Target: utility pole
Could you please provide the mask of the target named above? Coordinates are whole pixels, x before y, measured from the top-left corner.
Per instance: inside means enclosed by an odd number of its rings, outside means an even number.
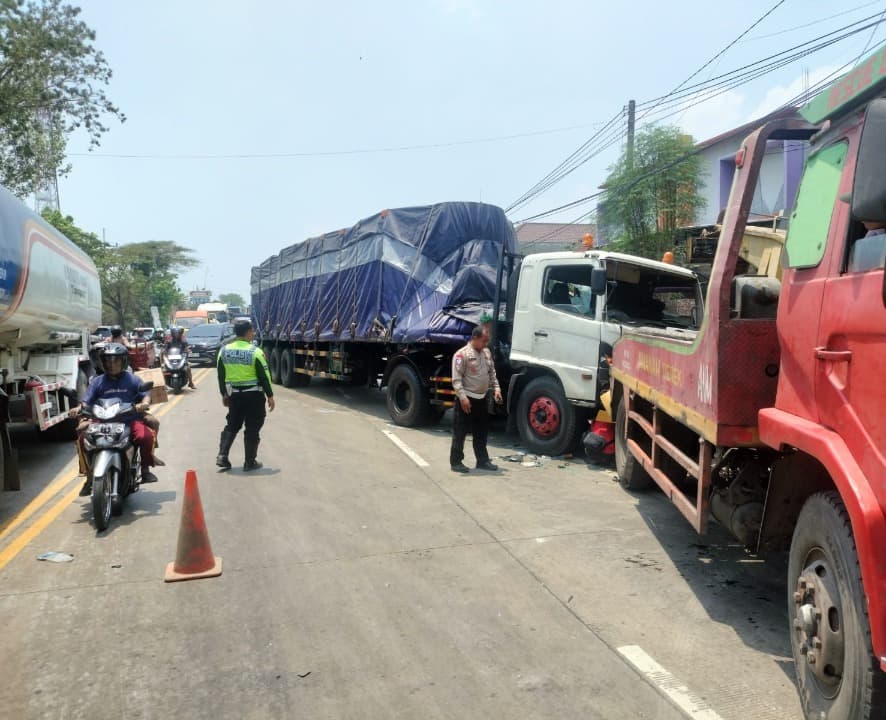
[[[634,143],[635,133],[635,115],[636,105],[634,100],[630,100],[628,104],[627,135],[626,158],[627,170],[633,170]]]

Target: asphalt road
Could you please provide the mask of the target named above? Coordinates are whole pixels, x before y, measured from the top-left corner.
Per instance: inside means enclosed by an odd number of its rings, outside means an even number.
[[[162,416],[160,481],[128,499],[124,512],[105,533],[95,533],[88,499],[76,498],[70,447],[20,439],[24,490],[0,495],[0,718],[509,718],[800,719],[787,643],[784,569],[778,559],[764,563],[748,555],[716,528],[700,539],[658,492],[632,496],[613,482],[613,472],[577,461],[545,460],[540,468],[500,460],[504,472],[459,476],[448,471],[449,416],[436,429],[406,430],[388,424],[381,393],[319,383],[304,391],[278,390],[278,410],[268,418],[260,454],[266,468],[248,475],[241,471],[242,444],[235,445],[233,472],[217,473],[214,461],[224,410],[206,370],[196,392],[184,395]],[[174,557],[185,472],[195,468],[214,552],[225,560],[222,577],[176,584],[163,583],[164,566]],[[496,432],[491,445],[494,456],[512,455],[516,441]],[[75,556],[68,564],[38,563],[35,556],[51,549]]]

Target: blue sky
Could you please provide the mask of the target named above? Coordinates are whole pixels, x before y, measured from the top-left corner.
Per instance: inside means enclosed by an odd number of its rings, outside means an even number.
[[[479,200],[507,206],[572,151],[631,99],[647,100],[668,92],[775,4],[775,0],[654,2],[429,0],[325,3],[313,2],[198,0],[83,0],[83,15],[115,73],[108,93],[127,115],[126,124],[113,123],[99,150],[84,156],[86,140],[75,136],[68,145],[74,170],[59,183],[61,209],[114,244],[155,239],[172,240],[193,248],[202,265],[181,277],[181,287],[248,294],[250,267],[285,246],[309,236],[348,225],[383,208],[455,200]],[[870,40],[867,32],[688,111],[676,119],[699,140],[717,134],[780,104],[802,88],[806,72],[812,82],[855,57]],[[842,5],[814,0],[787,0],[743,41],[698,76],[697,81],[735,68],[886,8],[886,1],[849,0]],[[595,191],[618,152],[614,146],[514,215],[515,221]],[[553,130],[520,138],[412,150],[292,157],[301,153],[325,153],[447,143]],[[107,155],[286,155],[290,157],[207,158],[111,157]],[[848,10],[842,16],[787,32],[780,32]],[[886,38],[881,26],[871,47]],[[575,210],[554,220],[575,220]]]

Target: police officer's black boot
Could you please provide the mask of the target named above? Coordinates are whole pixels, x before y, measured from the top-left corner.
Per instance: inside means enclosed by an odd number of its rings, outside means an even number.
[[[232,468],[228,455],[235,438],[235,434],[227,431],[222,431],[220,438],[219,453],[217,457],[216,464],[219,467],[227,470]]]
[[[256,457],[259,444],[259,440],[255,439],[251,439],[244,438],[245,456],[245,461],[243,467],[244,471],[249,471],[258,469],[262,467],[262,463],[257,461]]]

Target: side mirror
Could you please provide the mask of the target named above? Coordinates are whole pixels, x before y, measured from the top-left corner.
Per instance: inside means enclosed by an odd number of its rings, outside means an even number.
[[[852,214],[856,219],[871,222],[886,222],[886,183],[882,171],[882,159],[886,153],[886,97],[871,101],[866,109],[861,141],[857,156],[851,203]]]
[[[605,294],[607,287],[607,273],[605,268],[594,267],[596,268],[592,268],[591,279],[591,290],[594,295],[601,295]]]

